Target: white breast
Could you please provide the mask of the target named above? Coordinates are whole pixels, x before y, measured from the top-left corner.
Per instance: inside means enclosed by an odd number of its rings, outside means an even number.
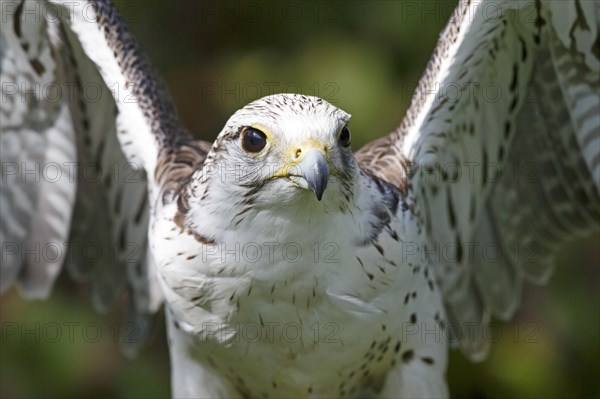
[[[167,301],[182,329],[194,335],[198,351],[233,381],[244,380],[244,388],[259,395],[264,387],[271,387],[273,395],[306,395],[308,389],[338,395],[379,383],[404,351],[419,345],[421,340],[403,333],[416,313],[430,315],[421,323],[434,323],[434,317],[444,317],[439,296],[429,289],[419,252],[407,259],[405,247],[384,231],[377,241],[384,254],[373,245],[357,247],[355,219],[341,213],[303,221],[302,231],[288,219],[272,215],[254,215],[252,229],[241,227],[235,231],[225,231],[218,244],[202,244],[190,234],[173,227],[172,217],[175,207],[165,208],[154,224],[151,240]],[[390,226],[397,230],[401,224],[395,219]],[[406,241],[413,241],[404,234]]]

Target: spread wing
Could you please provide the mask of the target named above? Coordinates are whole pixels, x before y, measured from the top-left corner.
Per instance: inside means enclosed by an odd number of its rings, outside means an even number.
[[[489,313],[505,319],[513,314],[519,302],[523,279],[539,283],[546,281],[552,270],[552,256],[563,242],[598,229],[600,222],[600,74],[599,1],[474,1],[461,1],[441,37],[413,98],[410,108],[401,125],[395,132],[364,147],[356,155],[360,165],[374,175],[396,185],[406,193],[419,226],[427,234],[430,258],[436,266],[438,283],[443,291],[449,319],[463,330],[455,330],[461,348],[472,360],[482,359],[487,352],[487,343],[482,334]]]
[[[194,154],[194,162],[181,158],[187,167],[203,160],[208,146],[193,141],[180,124],[171,99],[154,73],[148,60],[112,5],[105,0],[75,2],[7,1],[3,3],[0,53],[2,90],[0,139],[2,147],[1,226],[0,232],[2,245],[1,290],[5,290],[15,283],[25,297],[47,298],[63,263],[75,279],[91,281],[93,302],[97,309],[105,310],[119,298],[125,289],[129,292],[130,319],[137,324],[140,335],[133,346],[141,342],[152,313],[158,310],[162,302],[160,291],[154,279],[152,256],[147,249],[149,206],[162,188],[155,178],[155,169],[167,176],[164,165],[173,165],[173,154],[179,148]]]

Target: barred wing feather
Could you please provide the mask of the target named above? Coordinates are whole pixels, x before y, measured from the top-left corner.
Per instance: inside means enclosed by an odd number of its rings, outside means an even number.
[[[120,298],[124,289],[129,292],[130,317],[138,324],[140,335],[132,346],[142,342],[153,314],[162,305],[162,296],[152,270],[153,261],[147,245],[149,211],[160,189],[154,178],[156,166],[163,159],[171,159],[175,147],[191,139],[178,120],[172,101],[134,38],[110,3],[102,0],[81,2],[55,1],[6,1],[2,8],[1,53],[2,111],[1,140],[2,149],[1,228],[2,255],[1,276],[2,292],[16,283],[24,297],[47,298],[64,262],[73,278],[91,281],[93,303],[98,310],[104,311]]]
[[[418,224],[428,237],[430,260],[436,264],[438,283],[443,290],[448,316],[456,329],[451,330],[464,353],[473,360],[484,359],[488,348],[483,332],[490,314],[505,319],[511,317],[518,306],[523,279],[538,283],[545,282],[551,273],[553,256],[564,242],[587,234],[600,226],[600,163],[599,68],[598,1],[568,1],[461,1],[440,40],[414,95],[411,105],[400,127],[390,135],[367,145],[356,153],[360,165],[371,173],[400,187],[406,194]],[[498,250],[492,255],[482,250],[491,245]]]

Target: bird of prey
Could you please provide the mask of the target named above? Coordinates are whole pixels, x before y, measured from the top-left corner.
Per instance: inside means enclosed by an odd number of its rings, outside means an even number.
[[[352,153],[349,114],[319,98],[300,94],[276,94],[254,101],[232,114],[213,144],[195,140],[180,122],[171,98],[115,8],[107,1],[3,1],[0,52],[2,92],[1,289],[15,285],[26,298],[46,298],[63,264],[75,279],[91,281],[93,302],[99,310],[109,308],[125,289],[130,294],[129,316],[136,326],[136,337],[125,350],[136,351],[154,314],[164,307],[167,321],[174,397],[447,397],[445,376],[449,343],[456,346],[471,360],[484,359],[490,344],[484,333],[491,316],[508,320],[518,307],[523,282],[545,283],[552,271],[552,258],[564,243],[600,228],[600,154],[598,2],[591,1],[461,1],[441,36],[405,116],[397,130]]]

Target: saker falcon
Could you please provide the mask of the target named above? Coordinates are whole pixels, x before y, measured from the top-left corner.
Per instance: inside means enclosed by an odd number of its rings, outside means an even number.
[[[67,267],[75,279],[90,279],[95,307],[106,310],[126,288],[132,297],[130,316],[139,328],[139,338],[126,350],[135,351],[153,314],[164,305],[167,318],[172,370],[172,394],[176,397],[447,397],[445,377],[448,342],[458,345],[468,358],[484,358],[489,344],[482,333],[491,315],[507,320],[516,311],[523,281],[544,282],[552,272],[552,257],[563,242],[598,229],[600,177],[598,3],[590,1],[495,1],[498,12],[493,17],[481,11],[488,2],[461,1],[442,35],[399,129],[352,153],[349,114],[319,98],[296,94],[277,94],[254,101],[233,114],[212,144],[194,139],[182,125],[169,96],[136,41],[112,5],[105,0],[73,2],[54,0],[46,2],[3,1],[0,56],[2,87],[1,289],[16,285],[26,298],[46,298],[64,262],[65,248],[93,242],[108,254],[94,261],[70,258]],[[14,166],[38,171],[51,164],[64,176],[57,181],[24,177]],[[533,179],[514,179],[523,160],[541,166]],[[476,246],[494,242],[504,251],[491,263]],[[69,96],[52,97],[51,91],[35,87],[74,84]],[[480,87],[492,81],[502,93],[494,102],[486,98]],[[527,261],[509,254],[516,244],[535,255]],[[462,94],[452,98],[437,88],[453,83]],[[92,102],[82,88],[97,85],[101,93]],[[26,249],[38,245],[48,249],[49,255],[41,258]],[[131,259],[131,245],[144,249],[144,256]],[[90,166],[102,174],[99,181],[87,178]],[[38,18],[24,18],[32,10],[38,10]],[[530,92],[536,92],[535,101],[526,101]]]

